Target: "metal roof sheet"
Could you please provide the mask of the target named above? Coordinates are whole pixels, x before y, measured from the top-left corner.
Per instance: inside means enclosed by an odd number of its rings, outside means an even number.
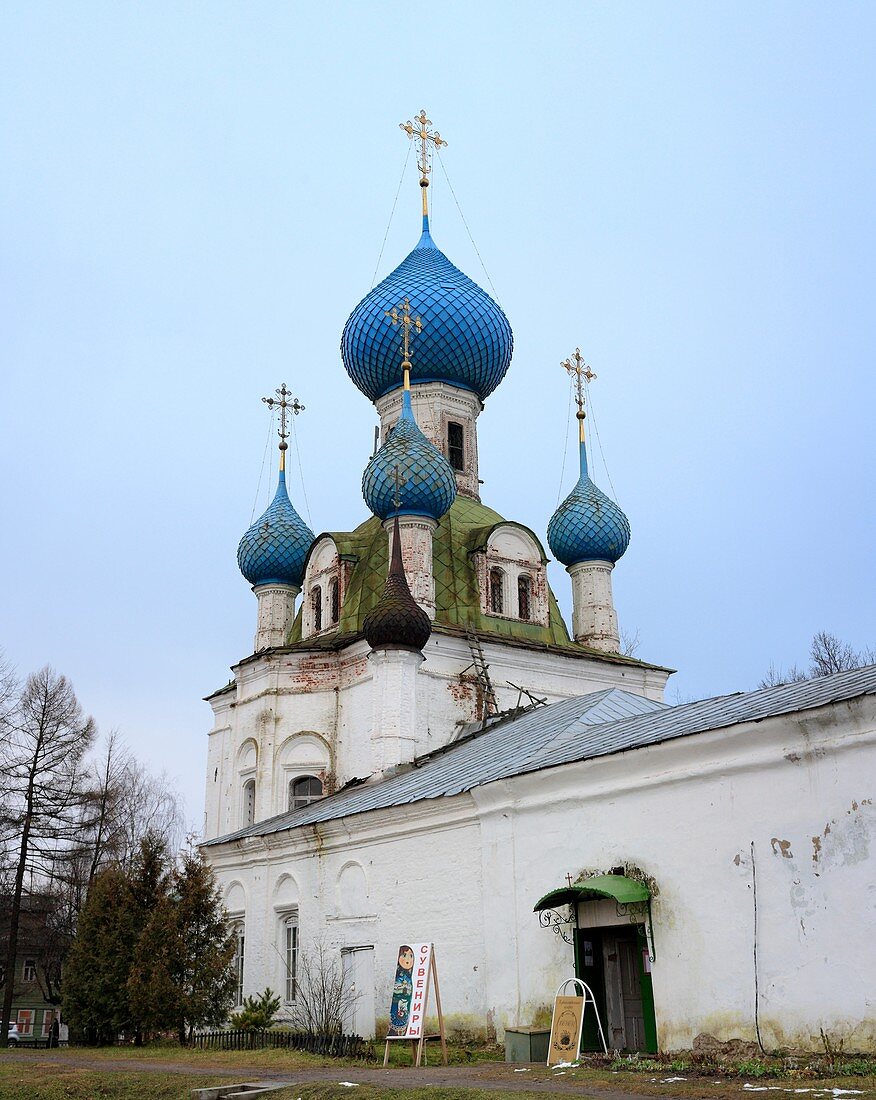
[[[350,785],[330,796],[301,809],[285,813],[205,843],[209,846],[251,836],[265,835],[367,812],[461,793],[484,784],[546,768],[634,749],[693,734],[848,700],[876,692],[876,665],[802,682],[713,698],[671,707],[615,688],[564,700],[492,726],[418,760],[405,770],[377,781]]]

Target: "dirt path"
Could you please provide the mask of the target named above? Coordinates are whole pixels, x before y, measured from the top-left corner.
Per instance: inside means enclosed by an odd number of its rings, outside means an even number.
[[[76,1053],[45,1051],[5,1051],[1,1060],[35,1064],[55,1063],[103,1072],[162,1073],[234,1078],[240,1081],[266,1080],[291,1084],[325,1081],[336,1082],[346,1081],[392,1088],[412,1088],[418,1085],[450,1088],[516,1092],[522,1091],[597,1097],[601,1100],[656,1100],[653,1096],[602,1089],[587,1082],[566,1082],[559,1076],[549,1075],[544,1065],[520,1066],[492,1063],[469,1066],[428,1066],[415,1070],[411,1067],[396,1068],[339,1066],[257,1069],[250,1066],[210,1065],[158,1060],[93,1058]]]

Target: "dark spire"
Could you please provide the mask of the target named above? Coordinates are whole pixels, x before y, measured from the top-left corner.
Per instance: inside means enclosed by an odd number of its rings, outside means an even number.
[[[431,622],[428,616],[413,599],[406,578],[402,562],[398,518],[393,523],[392,553],[385,589],[378,603],[366,617],[363,625],[365,637],[372,649],[404,648],[421,651],[431,635]]]

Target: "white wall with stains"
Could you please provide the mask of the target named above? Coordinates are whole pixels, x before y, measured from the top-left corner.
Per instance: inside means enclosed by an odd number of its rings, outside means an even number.
[[[468,1030],[530,1024],[572,969],[572,948],[540,925],[531,908],[540,897],[576,875],[631,863],[653,878],[654,991],[659,1045],[666,1050],[689,1048],[698,1033],[756,1041],[758,1028],[765,1048],[821,1049],[820,1031],[847,1051],[875,1049],[873,947],[876,937],[873,780],[876,769],[876,700],[868,698],[737,726],[486,785],[465,794],[206,849],[224,891],[247,898],[246,992],[279,983],[278,924],[294,882],[304,949],[321,939],[335,952],[344,946],[375,945],[377,1011],[386,1013],[396,947],[407,940],[434,940],[440,969],[442,997],[451,1025]],[[342,883],[358,867],[352,902]]]

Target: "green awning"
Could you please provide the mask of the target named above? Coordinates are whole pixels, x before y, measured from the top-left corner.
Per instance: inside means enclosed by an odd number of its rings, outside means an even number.
[[[649,900],[650,894],[646,884],[622,875],[599,875],[578,883],[551,891],[539,900],[534,907],[535,912],[563,905],[603,898],[612,898],[623,904],[644,902]]]

